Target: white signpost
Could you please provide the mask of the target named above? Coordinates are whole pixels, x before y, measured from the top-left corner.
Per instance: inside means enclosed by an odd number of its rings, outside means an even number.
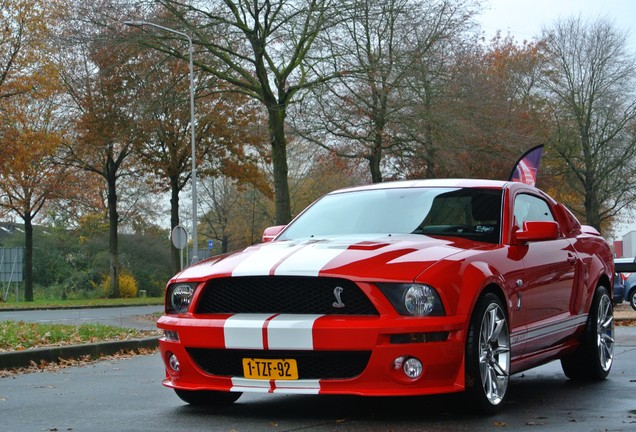
[[[0,295],[6,302],[12,283],[15,283],[16,303],[19,299],[19,283],[23,281],[24,252],[22,247],[15,247],[13,248],[0,248],[0,283],[2,283],[2,290],[0,290]]]

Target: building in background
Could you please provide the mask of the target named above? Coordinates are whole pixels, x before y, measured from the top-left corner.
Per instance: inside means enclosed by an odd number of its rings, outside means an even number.
[[[636,257],[636,231],[632,231],[623,236],[623,257]]]
[[[624,257],[636,257],[636,231],[631,231],[622,237],[622,240],[614,241],[614,249],[615,257],[619,258]]]

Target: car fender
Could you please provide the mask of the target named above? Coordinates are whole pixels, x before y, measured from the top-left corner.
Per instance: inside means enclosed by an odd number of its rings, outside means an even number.
[[[577,309],[572,311],[574,313],[589,313],[591,306],[597,287],[601,284],[607,288],[611,295],[613,295],[612,276],[614,272],[614,267],[610,249],[605,242],[599,238],[598,246],[594,252],[590,250],[586,251],[576,248],[582,263],[583,268],[580,282],[584,285],[581,290],[583,294],[583,298]],[[606,255],[606,259],[602,259],[601,255]]]
[[[589,272],[589,278],[591,282],[587,287],[588,291],[587,300],[585,306],[585,312],[589,312],[594,295],[598,286],[601,285],[605,286],[610,294],[610,296],[613,295],[613,287],[611,281],[612,280],[611,273],[608,274],[605,267],[596,257],[592,260]]]
[[[501,297],[502,301],[507,305],[511,304],[509,294],[505,288],[506,284],[506,279],[501,271],[483,260],[458,259],[440,261],[419,275],[415,282],[429,284],[438,291],[448,315],[464,316],[469,318],[479,297],[487,288],[492,290]]]
[[[421,274],[416,282],[429,284],[437,289],[446,310],[447,315],[454,315],[465,323],[463,328],[457,333],[457,337],[465,345],[472,314],[479,297],[486,291],[491,291],[500,297],[504,305],[510,306],[511,302],[508,294],[504,288],[506,284],[506,279],[500,271],[487,262],[480,260],[467,260],[446,260],[436,263]],[[466,354],[464,349],[460,367],[456,379],[457,384],[464,388]],[[444,281],[444,289],[440,289],[440,285],[434,281]],[[508,315],[514,313],[510,307],[505,308]]]

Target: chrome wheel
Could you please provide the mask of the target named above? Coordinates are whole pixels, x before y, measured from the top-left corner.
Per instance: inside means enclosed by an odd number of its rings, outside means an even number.
[[[614,349],[614,322],[611,298],[606,294],[601,297],[598,306],[596,325],[597,333],[597,345],[599,364],[603,371],[609,371],[612,365]]]
[[[486,399],[493,405],[497,405],[501,403],[505,395],[509,381],[510,359],[509,332],[505,314],[499,304],[491,302],[485,312],[481,324],[479,339],[479,370],[481,379],[481,383]]]

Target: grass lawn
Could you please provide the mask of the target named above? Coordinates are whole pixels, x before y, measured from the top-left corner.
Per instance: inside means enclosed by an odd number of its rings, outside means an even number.
[[[31,323],[8,321],[0,321],[0,351],[18,351],[32,348],[109,341],[115,341],[154,336],[157,332],[149,331],[141,331],[93,323],[78,325]]]
[[[140,298],[98,299],[68,300],[55,299],[57,300],[43,299],[36,299],[31,302],[22,301],[18,302],[9,300],[5,302],[0,300],[0,311],[4,309],[31,309],[54,308],[70,308],[93,307],[124,306],[159,305],[163,305],[164,297],[138,297]]]

